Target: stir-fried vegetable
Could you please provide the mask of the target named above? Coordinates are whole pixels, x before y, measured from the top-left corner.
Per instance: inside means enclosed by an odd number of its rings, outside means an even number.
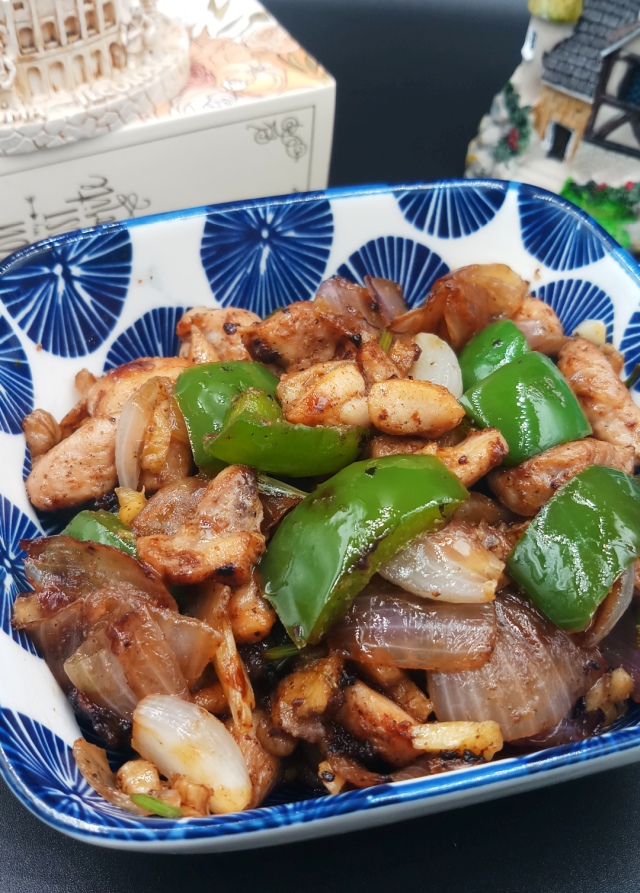
[[[610,345],[565,335],[554,309],[528,293],[528,283],[503,264],[466,266],[439,279],[421,306],[408,310],[399,284],[366,276],[363,286],[335,277],[322,283],[314,300],[284,306],[264,320],[239,308],[192,308],[179,322],[180,357],[137,359],[96,379],[86,370],[76,378],[82,398],[59,424],[45,411],[35,411],[24,423],[33,461],[26,492],[39,510],[78,509],[62,535],[24,542],[26,577],[33,590],[16,598],[12,623],[31,636],[75,708],[108,745],[136,749],[113,774],[104,751],[79,738],[73,749],[81,773],[103,797],[135,815],[183,819],[256,807],[282,778],[309,780],[310,772],[330,792],[440,772],[493,759],[506,741],[525,749],[581,740],[613,722],[640,693],[640,642],[633,598],[640,589],[640,486],[633,475],[640,457],[640,412],[620,378],[625,358]]]
[[[352,462],[358,456],[366,431],[361,428],[348,426],[318,427],[288,423],[275,397],[251,387],[231,407],[218,434],[205,438],[205,449],[212,458],[228,462],[238,462],[249,465],[267,473],[298,477],[332,474]]]
[[[507,563],[508,572],[543,612],[561,629],[584,630],[617,578],[640,555],[640,486],[628,475],[614,469],[592,465],[568,482],[539,512],[515,547]]]
[[[515,465],[556,445],[587,436],[591,433],[591,428],[575,396],[553,362],[541,354],[530,352],[501,366],[466,391],[460,401],[470,417],[480,428],[497,427],[509,443],[509,452],[504,463]]]
[[[199,468],[214,472],[220,469],[221,463],[213,458],[203,445],[204,436],[219,433],[232,401],[249,388],[258,388],[271,395],[275,395],[278,379],[263,364],[247,361],[231,361],[216,363],[197,364],[181,373],[176,382],[175,396],[186,423],[195,461]]]
[[[418,533],[440,527],[467,497],[467,491],[437,458],[427,456],[394,456],[354,463],[317,488],[284,519],[270,543],[259,568],[265,591],[294,642],[300,646],[319,641],[331,624],[346,611],[353,599],[382,564]]]

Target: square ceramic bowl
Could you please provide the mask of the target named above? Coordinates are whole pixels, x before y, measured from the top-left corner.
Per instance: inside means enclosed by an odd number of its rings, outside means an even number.
[[[84,841],[122,849],[208,851],[256,847],[367,827],[509,794],[640,759],[640,706],[605,734],[577,744],[436,776],[335,795],[316,796],[297,790],[280,790],[263,807],[237,815],[175,820],[133,817],[106,803],[87,784],[75,767],[70,748],[79,731],[71,710],[30,641],[11,627],[12,601],[25,588],[20,540],[52,531],[51,520],[36,515],[26,500],[23,483],[29,467],[20,420],[35,407],[45,407],[59,417],[74,403],[73,378],[83,366],[96,374],[139,356],[176,353],[175,323],[186,308],[197,304],[240,305],[264,315],[282,304],[312,297],[322,279],[337,273],[358,281],[367,273],[400,281],[410,306],[422,300],[436,278],[456,267],[472,263],[506,262],[531,283],[532,292],[552,304],[569,333],[584,319],[602,319],[610,339],[627,353],[628,372],[640,359],[640,267],[585,214],[555,196],[527,185],[486,181],[461,181],[403,186],[342,189],[194,209],[66,234],[24,249],[0,265],[0,451],[3,472],[0,487],[0,768],[8,785],[27,808],[51,826]]]

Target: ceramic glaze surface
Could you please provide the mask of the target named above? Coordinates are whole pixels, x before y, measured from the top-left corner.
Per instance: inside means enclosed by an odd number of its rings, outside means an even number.
[[[90,789],[75,767],[70,748],[80,731],[69,706],[30,641],[10,626],[12,602],[26,588],[19,540],[55,530],[55,519],[42,519],[27,502],[23,482],[30,465],[20,427],[21,418],[35,406],[46,408],[59,418],[74,404],[73,378],[83,365],[95,374],[143,354],[170,355],[176,353],[175,325],[183,310],[196,305],[243,305],[264,315],[291,302],[312,297],[321,280],[336,273],[360,280],[367,273],[399,280],[412,306],[420,302],[438,276],[469,263],[505,262],[531,283],[531,290],[553,306],[569,332],[586,319],[601,319],[611,340],[627,351],[627,373],[640,358],[640,269],[622,249],[583,213],[549,193],[527,186],[486,181],[456,181],[443,183],[345,189],[195,209],[72,233],[34,245],[6,260],[0,268],[0,452],[4,461],[0,497],[0,768],[11,789],[30,810],[54,828],[83,840],[117,848],[207,851],[261,846],[371,826],[515,792],[640,759],[640,707],[633,710],[608,733],[581,743],[437,776],[329,796],[319,796],[298,788],[280,789],[260,808],[236,815],[177,820],[134,817],[108,804]]]

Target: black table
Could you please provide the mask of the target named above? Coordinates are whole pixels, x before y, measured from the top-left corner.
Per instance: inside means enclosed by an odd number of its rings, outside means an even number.
[[[5,785],[0,783],[0,891],[7,893],[159,893],[203,889],[239,893],[342,891],[491,891],[495,893],[635,893],[640,887],[640,851],[636,842],[640,825],[640,764],[527,794],[379,829],[264,850],[206,856],[169,856],[111,852],[74,842],[46,828],[13,799]],[[459,176],[463,169],[466,144],[493,95],[517,63],[527,21],[526,0],[266,0],[272,11],[335,76],[339,84],[331,184],[394,182]]]

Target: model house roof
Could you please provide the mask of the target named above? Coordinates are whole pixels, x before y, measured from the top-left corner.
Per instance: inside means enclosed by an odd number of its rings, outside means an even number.
[[[582,14],[571,36],[543,55],[543,82],[571,94],[576,94],[589,100],[593,98],[598,81],[602,64],[602,52],[615,43],[615,36],[620,30],[637,22],[640,11],[640,0],[584,0]]]

